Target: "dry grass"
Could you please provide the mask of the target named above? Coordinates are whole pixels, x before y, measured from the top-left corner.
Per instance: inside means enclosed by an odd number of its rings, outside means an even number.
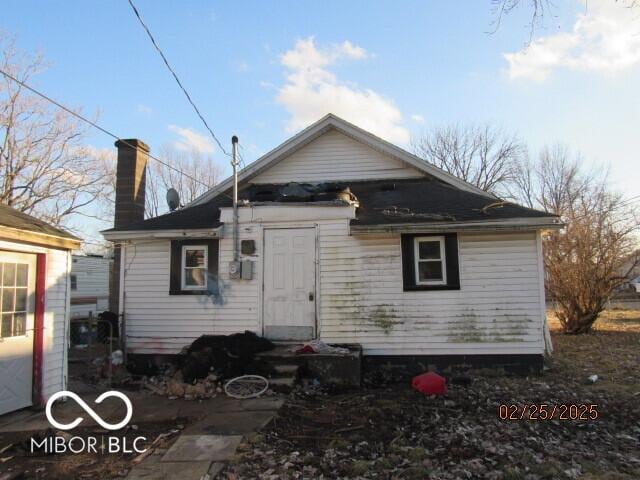
[[[568,378],[578,378],[585,381],[589,375],[598,375],[599,381],[592,387],[596,390],[606,390],[619,393],[636,394],[640,391],[640,368],[638,368],[638,358],[640,346],[640,310],[609,310],[602,313],[591,333],[580,335],[566,335],[562,333],[560,325],[551,311],[548,315],[554,346],[553,362],[560,374]]]

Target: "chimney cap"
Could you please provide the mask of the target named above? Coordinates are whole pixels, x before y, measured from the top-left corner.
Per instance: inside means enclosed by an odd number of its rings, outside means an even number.
[[[233,135],[232,138],[232,144],[234,144],[238,143],[238,139],[239,140],[237,136],[235,135]]]
[[[133,138],[134,139],[122,139],[115,141],[115,145],[118,149],[125,148],[130,148],[139,149],[144,151],[148,153],[150,150],[149,146],[141,140]]]

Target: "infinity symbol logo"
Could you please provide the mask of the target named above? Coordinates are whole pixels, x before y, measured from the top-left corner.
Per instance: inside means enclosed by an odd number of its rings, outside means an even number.
[[[124,402],[127,409],[127,413],[123,420],[116,424],[111,424],[105,421],[75,393],[68,391],[61,391],[54,394],[48,399],[45,412],[48,420],[55,428],[62,430],[69,430],[75,428],[83,421],[83,417],[78,417],[72,422],[67,424],[59,423],[53,418],[51,410],[55,401],[61,397],[70,397],[103,428],[109,430],[117,430],[123,427],[128,423],[132,416],[132,405],[130,400],[123,393],[116,391],[109,391],[102,394],[94,401],[99,404],[107,398],[112,397],[120,398]]]

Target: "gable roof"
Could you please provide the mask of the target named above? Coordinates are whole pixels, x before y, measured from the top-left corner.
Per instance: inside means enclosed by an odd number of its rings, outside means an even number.
[[[489,228],[492,223],[499,222],[539,228],[560,225],[557,216],[508,202],[500,202],[482,195],[461,190],[439,180],[428,177],[411,179],[352,181],[312,186],[308,184],[297,184],[312,193],[306,200],[294,197],[291,201],[313,204],[317,202],[331,205],[331,192],[343,191],[347,186],[360,204],[356,211],[356,218],[350,221],[353,229],[368,229],[375,226],[399,227],[417,224],[428,226],[437,225],[443,229],[463,227],[469,224],[484,224]],[[207,202],[182,209],[121,228],[117,231],[133,234],[155,231],[171,231],[205,229],[214,229],[221,226],[220,209],[233,206],[228,192],[222,192],[219,196]],[[239,199],[254,205],[267,204],[287,204],[282,193],[292,187],[282,184],[245,184],[239,193]],[[114,229],[103,232],[113,238]],[[334,205],[345,205],[338,200],[333,200]]]
[[[37,218],[19,211],[6,205],[0,205],[0,236],[14,240],[25,241],[28,243],[36,243],[72,249],[80,246],[81,240],[77,237],[62,229],[53,226]],[[20,232],[28,232],[33,235],[21,235]]]
[[[292,137],[239,172],[238,177],[239,182],[247,181],[283,160],[291,154],[320,136],[330,129],[334,129],[370,147],[394,157],[424,173],[461,190],[474,193],[490,198],[496,198],[487,192],[454,176],[399,147],[332,114],[328,114],[319,120]],[[233,178],[229,177],[225,180],[186,206],[188,207],[203,204],[232,187]]]

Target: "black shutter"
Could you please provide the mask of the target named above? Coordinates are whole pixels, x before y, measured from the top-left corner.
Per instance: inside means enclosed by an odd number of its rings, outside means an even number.
[[[219,240],[215,239],[191,239],[187,240],[177,240],[171,241],[170,266],[170,295],[202,295],[210,293],[206,290],[181,290],[181,272],[182,268],[181,261],[182,247],[186,245],[206,245],[208,249],[208,270],[209,278],[217,278],[219,258]]]
[[[403,291],[440,290],[455,290],[460,289],[459,271],[458,248],[457,233],[438,234],[432,233],[418,233],[416,234],[401,234],[401,240],[402,262]],[[444,236],[445,242],[445,254],[447,274],[447,285],[417,285],[415,281],[414,260],[414,238],[423,236]]]

